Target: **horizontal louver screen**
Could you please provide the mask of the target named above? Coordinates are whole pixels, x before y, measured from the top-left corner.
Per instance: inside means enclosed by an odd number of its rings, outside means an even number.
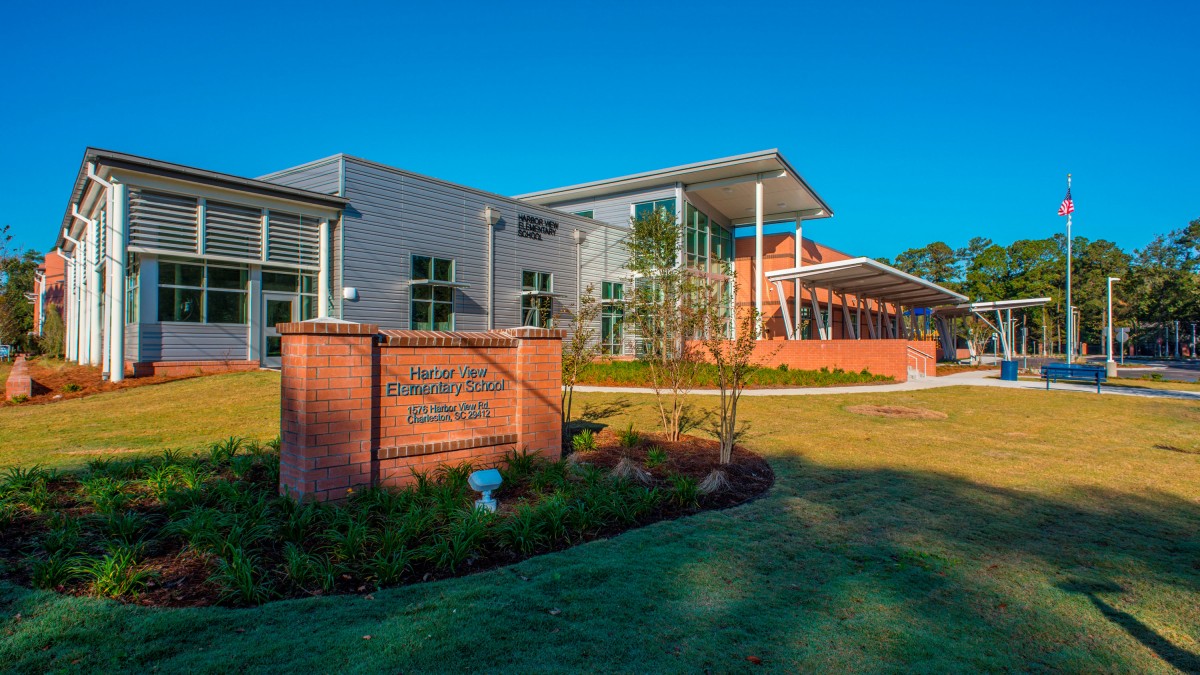
[[[196,252],[197,211],[197,199],[141,190],[131,190],[129,196],[129,245],[167,251]]]
[[[318,264],[319,236],[319,221],[315,218],[275,211],[270,211],[269,216],[269,229],[268,261],[299,266],[314,266]]]
[[[205,235],[205,254],[257,260],[261,259],[262,231],[262,213],[260,209],[212,201],[207,201],[206,206]]]

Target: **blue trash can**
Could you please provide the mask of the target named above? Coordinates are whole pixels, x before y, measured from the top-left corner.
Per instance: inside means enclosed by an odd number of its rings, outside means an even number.
[[[1009,361],[1001,361],[1001,372],[1000,379],[1008,381],[1018,381],[1018,361],[1011,360]]]

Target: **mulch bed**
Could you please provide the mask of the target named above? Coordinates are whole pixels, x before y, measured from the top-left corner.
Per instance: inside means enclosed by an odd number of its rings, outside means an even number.
[[[33,382],[32,396],[25,402],[18,404],[6,400],[2,405],[35,405],[85,397],[100,393],[193,378],[197,375],[126,377],[122,382],[116,383],[103,380],[101,368],[62,362],[47,363],[45,360],[34,357],[27,360],[30,375]],[[79,385],[80,390],[68,392],[63,389],[68,384]]]
[[[626,456],[645,469],[648,450],[655,445],[667,451],[667,461],[661,465],[648,469],[655,483],[661,485],[673,474],[689,476],[698,482],[703,481],[713,470],[724,469],[732,488],[707,497],[703,505],[707,508],[724,508],[745,502],[765,493],[773,485],[774,475],[769,463],[759,455],[735,444],[730,464],[723,467],[719,464],[719,443],[714,440],[685,435],[678,441],[668,441],[663,433],[643,433],[641,442],[634,448],[622,448],[616,431],[607,428],[595,434],[599,449],[585,453],[576,453],[574,458],[611,470]],[[572,450],[568,439],[563,451],[564,457],[571,456]]]
[[[673,480],[685,475],[700,484],[714,469],[722,468],[728,479],[726,487],[712,494],[702,494],[695,505],[681,506],[667,500],[629,525],[612,522],[532,552],[537,555],[608,537],[655,522],[740,504],[764,494],[773,484],[774,474],[768,463],[760,456],[740,446],[735,448],[730,465],[719,466],[718,444],[712,440],[685,436],[674,443],[657,434],[644,434],[636,447],[622,447],[616,433],[606,429],[596,434],[597,449],[584,453],[563,452],[570,465],[590,465],[607,473],[625,458],[650,473],[647,488],[657,487],[669,494]],[[154,573],[144,589],[134,595],[118,597],[119,601],[158,607],[191,607],[221,604],[224,590],[213,578],[219,561],[211,552],[197,551],[177,536],[149,537],[137,567]],[[96,522],[104,517],[81,495],[83,486],[73,473],[56,477],[46,485],[53,496],[40,515],[25,510],[0,531],[0,577],[21,585],[31,586],[30,568],[22,562],[39,548],[38,542],[47,530],[47,519],[52,511],[82,522]],[[417,562],[399,585],[423,582],[480,572],[518,562],[531,556],[492,546],[454,572]],[[169,519],[165,508],[140,480],[132,480],[125,492],[131,500],[121,508],[147,516],[159,526]],[[527,484],[506,485],[495,494],[501,503],[497,517],[510,517],[525,499],[535,497]],[[349,568],[338,579],[331,594],[364,594],[376,590],[375,584]],[[274,486],[264,466],[255,466],[242,480],[248,489],[273,499]],[[86,579],[77,579],[57,592],[81,596],[94,595]],[[261,552],[265,564],[278,564],[282,542],[276,541]],[[666,462],[646,469],[647,453],[656,445],[666,451]],[[281,588],[278,599],[327,594],[320,591]],[[84,547],[92,555],[100,555],[105,542],[92,534]],[[226,466],[216,472],[215,479],[236,481]]]

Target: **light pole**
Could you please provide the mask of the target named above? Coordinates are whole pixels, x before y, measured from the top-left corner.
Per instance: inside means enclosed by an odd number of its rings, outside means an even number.
[[[1112,300],[1112,285],[1114,281],[1120,281],[1120,278],[1109,276],[1107,279],[1107,350],[1106,371],[1108,377],[1117,377],[1117,369],[1116,364],[1113,358],[1113,323]]]

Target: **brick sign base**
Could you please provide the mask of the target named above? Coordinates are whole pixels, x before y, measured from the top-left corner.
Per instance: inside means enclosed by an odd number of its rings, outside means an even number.
[[[520,328],[478,333],[456,333],[378,330],[378,326],[325,319],[278,325],[282,340],[281,465],[280,492],[304,499],[339,500],[355,489],[372,485],[400,486],[413,480],[413,472],[468,461],[480,468],[493,465],[511,449],[523,449],[555,459],[561,457],[561,352],[563,331],[534,328]]]

